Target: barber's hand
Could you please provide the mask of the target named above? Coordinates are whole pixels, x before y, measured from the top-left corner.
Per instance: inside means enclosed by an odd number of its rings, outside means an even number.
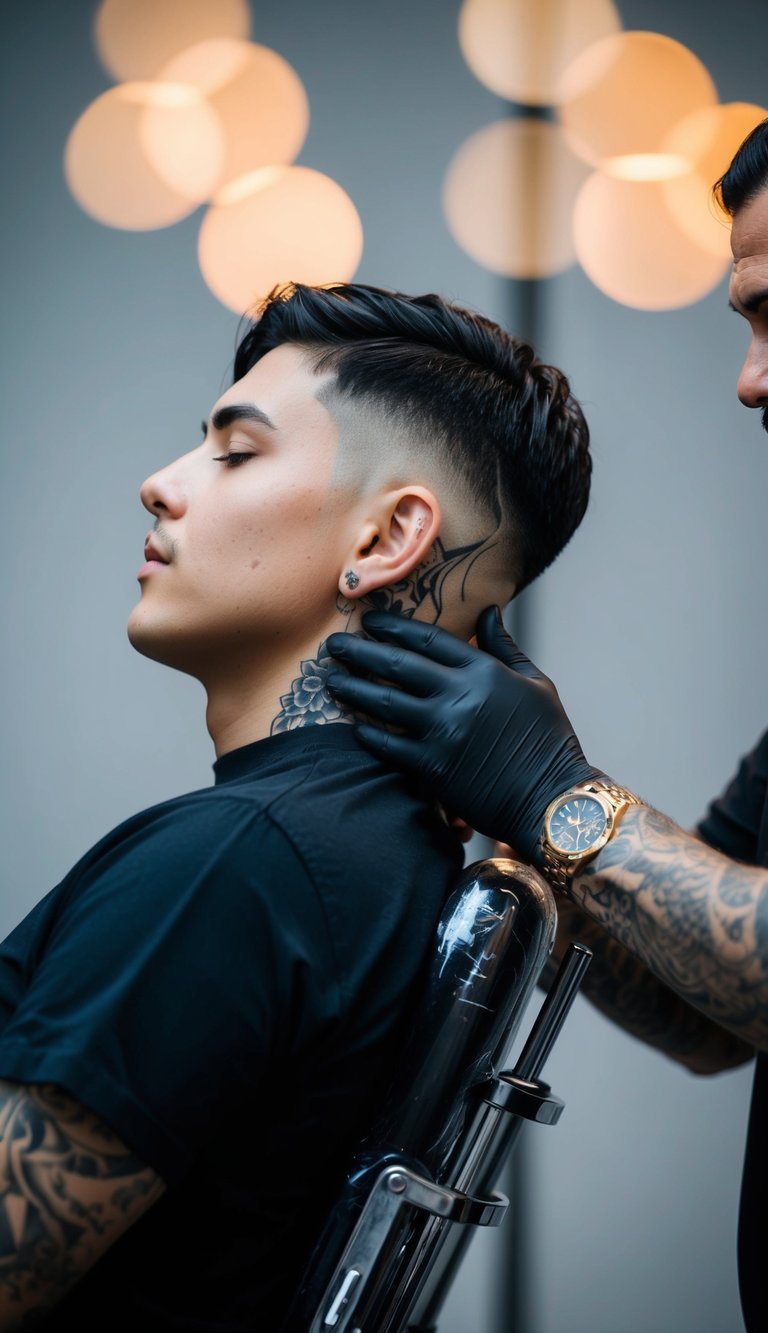
[[[459,814],[479,831],[512,844],[527,861],[537,860],[537,843],[547,805],[571,786],[605,775],[588,764],[552,683],[530,662],[505,631],[498,608],[489,607],[480,616],[477,628],[478,651],[443,629],[383,612],[368,612],[363,618],[364,630],[380,643],[352,635],[332,634],[326,643],[330,654],[353,670],[376,677],[376,681],[333,670],[328,677],[328,688],[339,699],[390,730],[365,723],[356,728],[358,736],[372,753],[423,778],[446,808]]]

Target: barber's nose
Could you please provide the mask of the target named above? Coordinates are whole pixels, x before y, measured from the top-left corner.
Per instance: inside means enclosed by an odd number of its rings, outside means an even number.
[[[153,515],[177,518],[184,513],[187,502],[186,494],[181,477],[176,466],[173,464],[149,476],[140,487],[140,498],[145,508]]]
[[[765,408],[768,404],[768,335],[760,338],[754,337],[738,379],[737,393],[742,405],[753,408]]]

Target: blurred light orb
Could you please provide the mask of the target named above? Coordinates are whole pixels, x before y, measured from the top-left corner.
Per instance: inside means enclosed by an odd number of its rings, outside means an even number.
[[[613,0],[465,0],[459,15],[459,44],[465,60],[479,81],[504,98],[529,105],[554,104],[562,72],[584,48],[621,29],[621,21]]]
[[[571,152],[558,125],[530,118],[510,118],[488,125],[467,139],[450,162],[443,189],[443,204],[449,230],[461,248],[486,269],[506,276],[526,279],[553,275],[569,267],[576,260],[570,219],[577,194],[588,170]]]
[[[712,188],[727,169],[733,156],[751,130],[768,116],[768,110],[757,105],[745,103],[729,103],[703,109],[686,117],[673,128],[667,140],[668,151],[682,155],[688,162],[688,172],[666,182],[664,193],[667,204],[677,224],[693,243],[730,261],[730,222],[713,197]]]
[[[640,181],[663,180],[679,177],[690,170],[689,160],[685,155],[669,153],[634,153],[607,159],[601,168],[605,174],[611,175],[619,179]]]
[[[724,260],[696,246],[677,226],[666,205],[663,182],[622,180],[594,172],[581,188],[574,211],[574,238],[578,259],[591,281],[614,301],[642,310],[662,310],[682,307],[702,299],[720,282],[728,267]]]
[[[175,53],[193,44],[215,37],[247,38],[250,33],[250,13],[248,0],[102,0],[94,21],[94,38],[98,53],[107,70],[120,80],[139,80],[157,77],[161,68]]]
[[[677,123],[692,112],[716,104],[717,93],[709,72],[698,58],[682,44],[661,34],[649,32],[625,32],[606,37],[579,55],[563,74],[559,90],[559,115],[572,149],[590,164],[611,173],[612,160],[619,159],[624,165],[612,173],[627,176],[626,158],[631,155],[665,154],[668,136]]]
[[[357,210],[346,192],[332,179],[308,167],[274,166],[259,169],[229,184],[218,194],[204,216],[199,235],[198,256],[203,277],[215,297],[239,315],[267,296],[276,284],[294,281],[316,285],[349,280],[357,269],[363,250],[363,229]]]
[[[204,99],[188,86],[141,82],[131,82],[113,87],[93,101],[74,124],[65,146],[64,171],[69,189],[82,209],[101,223],[121,229],[144,230],[164,227],[179,221],[210,195],[221,170],[223,143],[216,117]],[[153,162],[152,145],[161,145],[167,169],[160,175]]]
[[[222,38],[196,44],[179,53],[163,67],[160,77],[165,82],[187,84],[206,97],[216,115],[224,137],[225,149],[217,189],[263,166],[292,163],[304,143],[309,125],[309,102],[302,82],[290,64],[275,51],[255,43]]]

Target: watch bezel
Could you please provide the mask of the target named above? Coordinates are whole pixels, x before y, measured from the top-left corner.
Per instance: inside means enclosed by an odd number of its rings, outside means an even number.
[[[586,786],[579,786],[571,789],[553,800],[545,813],[543,831],[546,844],[558,861],[565,866],[576,865],[593,856],[610,840],[616,821],[617,812],[613,804],[604,793]],[[572,852],[561,850],[553,839],[551,824],[552,819],[562,806],[579,797],[588,798],[597,802],[603,810],[605,817],[605,825],[599,837],[588,848]]]

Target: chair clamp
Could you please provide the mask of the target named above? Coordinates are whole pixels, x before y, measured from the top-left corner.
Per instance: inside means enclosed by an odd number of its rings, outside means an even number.
[[[563,1100],[551,1093],[550,1085],[542,1081],[527,1081],[510,1072],[503,1072],[481,1086],[479,1090],[483,1102],[504,1111],[541,1124],[556,1124],[565,1108]]]

